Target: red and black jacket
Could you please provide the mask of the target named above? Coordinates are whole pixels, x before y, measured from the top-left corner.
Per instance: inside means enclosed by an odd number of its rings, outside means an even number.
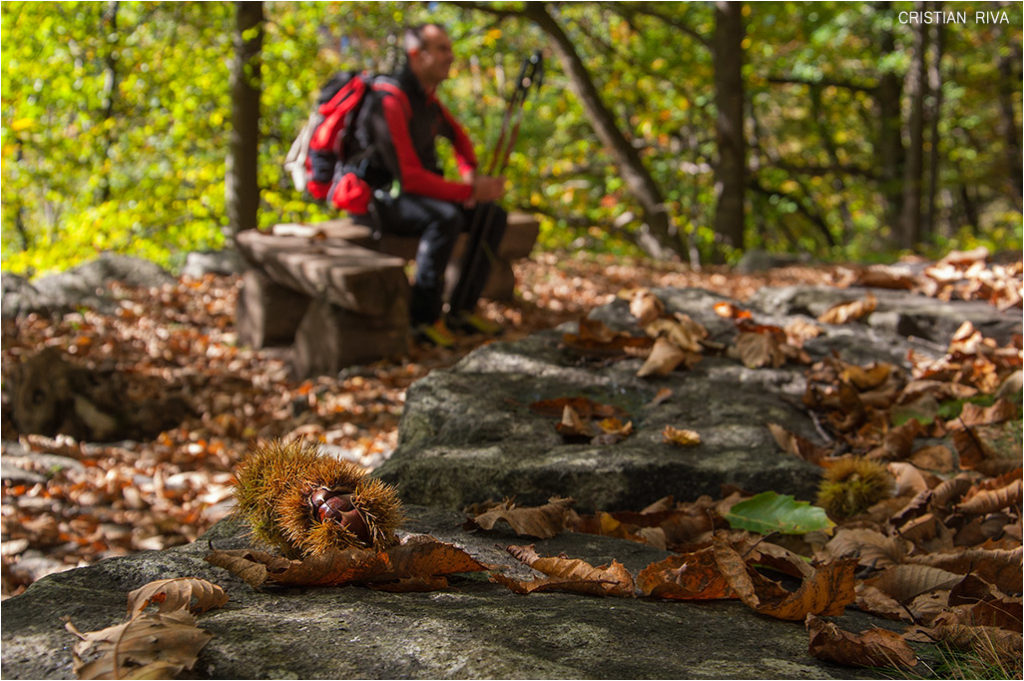
[[[449,181],[443,177],[437,155],[436,140],[439,135],[452,141],[460,172],[476,169],[477,161],[471,141],[460,124],[432,93],[426,93],[415,75],[408,66],[392,78],[377,78],[372,86],[377,94],[373,107],[376,111],[371,125],[376,128],[374,136],[378,150],[378,165],[383,165],[392,177],[399,180],[403,192],[454,202],[464,202],[472,197],[472,186],[466,183]],[[373,184],[380,186],[379,180]]]

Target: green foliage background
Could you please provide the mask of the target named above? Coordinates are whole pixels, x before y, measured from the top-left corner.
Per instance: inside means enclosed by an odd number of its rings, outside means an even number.
[[[170,267],[179,266],[188,250],[220,247],[226,225],[223,184],[231,110],[229,75],[235,7],[230,3],[118,2],[115,19],[106,2],[33,3],[4,2],[2,11],[2,258],[4,270],[32,274],[66,268],[104,249],[143,256]],[[751,167],[760,190],[748,193],[748,245],[769,250],[808,252],[823,258],[875,259],[892,234],[880,206],[873,132],[878,114],[869,93],[823,84],[817,110],[806,86],[772,80],[781,75],[819,82],[876,83],[884,70],[907,73],[912,29],[894,19],[912,3],[766,3],[744,5],[747,35],[744,43]],[[262,72],[261,225],[327,218],[328,214],[293,191],[280,166],[288,146],[305,119],[319,84],[340,67],[386,71],[398,65],[397,37],[402,26],[430,18],[448,25],[460,57],[442,96],[475,138],[482,157],[496,137],[504,105],[501,72],[511,82],[524,55],[548,45],[541,31],[516,14],[518,3],[491,4],[512,14],[507,18],[438,3],[267,2]],[[711,36],[715,16],[709,3],[656,3],[656,17],[617,3],[552,4],[551,13],[565,26],[604,97],[662,187],[674,220],[705,256],[714,248],[715,150]],[[999,134],[1002,112],[992,92],[1012,82],[1013,125],[1020,144],[1020,74],[999,74],[1000,56],[1020,60],[1021,4],[997,6],[1009,14],[1010,24],[983,24],[972,21],[947,25],[940,132],[940,227],[923,248],[936,251],[984,244],[995,250],[1021,247],[1020,193],[1013,183],[1006,134]],[[542,245],[633,253],[636,208],[608,154],[600,147],[555,58],[549,58],[545,90],[528,103],[520,140],[509,169],[511,207],[544,213]],[[954,198],[966,191],[980,211],[972,221],[956,213]],[[893,30],[897,51],[882,54],[878,34]],[[863,171],[845,175],[827,169],[837,163]]]

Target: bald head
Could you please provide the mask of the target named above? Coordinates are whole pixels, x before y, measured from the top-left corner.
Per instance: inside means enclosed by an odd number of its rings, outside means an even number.
[[[451,41],[445,29],[438,24],[429,23],[410,28],[405,32],[404,45],[410,68],[420,81],[426,91],[432,91],[447,77],[454,58]]]

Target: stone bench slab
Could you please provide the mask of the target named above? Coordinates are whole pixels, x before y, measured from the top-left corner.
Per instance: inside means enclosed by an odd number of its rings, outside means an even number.
[[[245,258],[264,272],[273,281],[314,298],[322,298],[333,304],[356,313],[368,315],[382,315],[392,308],[394,298],[408,295],[408,283],[404,270],[405,262],[401,259],[364,248],[336,238],[306,238],[298,236],[281,236],[249,230],[237,234],[236,241],[240,251]]]

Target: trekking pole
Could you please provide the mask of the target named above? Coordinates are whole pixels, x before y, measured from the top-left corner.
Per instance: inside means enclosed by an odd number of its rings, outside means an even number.
[[[539,89],[543,80],[543,64],[540,50],[523,61],[515,88],[506,108],[499,137],[492,152],[485,174],[491,176],[502,173],[506,168],[518,136],[523,116],[523,106],[530,89]],[[462,311],[467,294],[467,286],[480,265],[485,238],[491,227],[495,203],[490,202],[474,212],[459,279],[449,304],[451,312]]]

